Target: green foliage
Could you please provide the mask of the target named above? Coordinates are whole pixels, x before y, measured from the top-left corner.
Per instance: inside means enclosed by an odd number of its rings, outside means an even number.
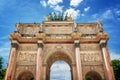
[[[2,57],[0,57],[0,80],[4,80],[6,69],[2,69]]]
[[[120,80],[120,60],[112,60],[112,64],[114,72],[115,78],[115,80]]]
[[[2,57],[0,57],[0,71],[2,68]]]
[[[86,80],[90,80],[92,79],[88,76],[84,79]]]
[[[0,72],[0,80],[4,80],[6,69],[1,69]]]

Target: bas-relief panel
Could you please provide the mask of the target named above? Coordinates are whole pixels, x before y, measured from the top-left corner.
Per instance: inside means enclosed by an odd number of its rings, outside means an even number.
[[[72,27],[46,27],[45,29],[45,33],[48,34],[68,34],[72,33]]]
[[[36,56],[37,52],[25,52],[19,51],[18,54],[17,58],[17,62],[20,66],[20,64],[27,65],[31,64],[32,65],[33,63],[33,66],[36,62]]]
[[[21,44],[19,47],[17,57],[17,65],[35,65],[36,63],[37,47],[37,45],[35,44]]]
[[[102,60],[99,52],[86,52],[88,53],[84,52],[82,53],[81,54],[81,61],[84,62],[101,62]]]
[[[72,44],[46,44],[45,46],[44,44],[43,53],[44,51],[44,56],[46,56],[46,55],[51,53],[52,52],[60,51],[63,52],[70,54],[73,56],[74,56],[74,45]]]

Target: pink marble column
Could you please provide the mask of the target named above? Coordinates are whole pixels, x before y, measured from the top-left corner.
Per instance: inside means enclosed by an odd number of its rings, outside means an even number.
[[[47,69],[47,67],[46,69],[47,64],[44,64],[43,69],[43,77],[42,75],[43,79],[41,80],[46,80],[47,79],[46,76],[47,72],[46,74]]]
[[[8,65],[5,77],[5,80],[11,80],[13,68],[15,63],[16,55],[16,50],[18,47],[17,43],[11,43],[11,49],[9,59]]]
[[[82,70],[81,63],[80,54],[80,50],[79,46],[80,44],[78,40],[76,40],[75,43],[75,49],[76,61],[77,70],[77,74],[78,80],[83,80],[82,75]]]
[[[41,72],[42,61],[41,57],[43,44],[42,41],[39,41],[38,44],[38,50],[37,55],[36,68],[36,80],[40,80],[41,76],[40,78]]]
[[[109,63],[107,57],[108,59],[107,54],[108,54],[106,48],[106,41],[105,40],[101,40],[100,43],[102,50],[104,61],[107,75],[108,79],[109,80],[114,80],[114,78],[112,72],[111,67]]]

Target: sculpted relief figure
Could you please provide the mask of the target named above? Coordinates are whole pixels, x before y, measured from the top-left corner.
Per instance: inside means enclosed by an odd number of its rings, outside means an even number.
[[[96,62],[100,61],[100,56],[97,54],[92,55],[94,54],[85,54],[84,56],[83,54],[83,59],[84,61],[88,61],[89,63],[89,61]]]
[[[18,55],[19,61],[26,61],[30,62],[31,61],[35,61],[36,59],[36,53],[32,52],[31,53],[29,52],[19,52]]]

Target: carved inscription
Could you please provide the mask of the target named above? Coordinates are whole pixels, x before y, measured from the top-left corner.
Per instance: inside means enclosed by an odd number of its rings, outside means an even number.
[[[45,33],[48,34],[68,34],[72,33],[72,27],[48,27],[46,28],[45,29]]]

